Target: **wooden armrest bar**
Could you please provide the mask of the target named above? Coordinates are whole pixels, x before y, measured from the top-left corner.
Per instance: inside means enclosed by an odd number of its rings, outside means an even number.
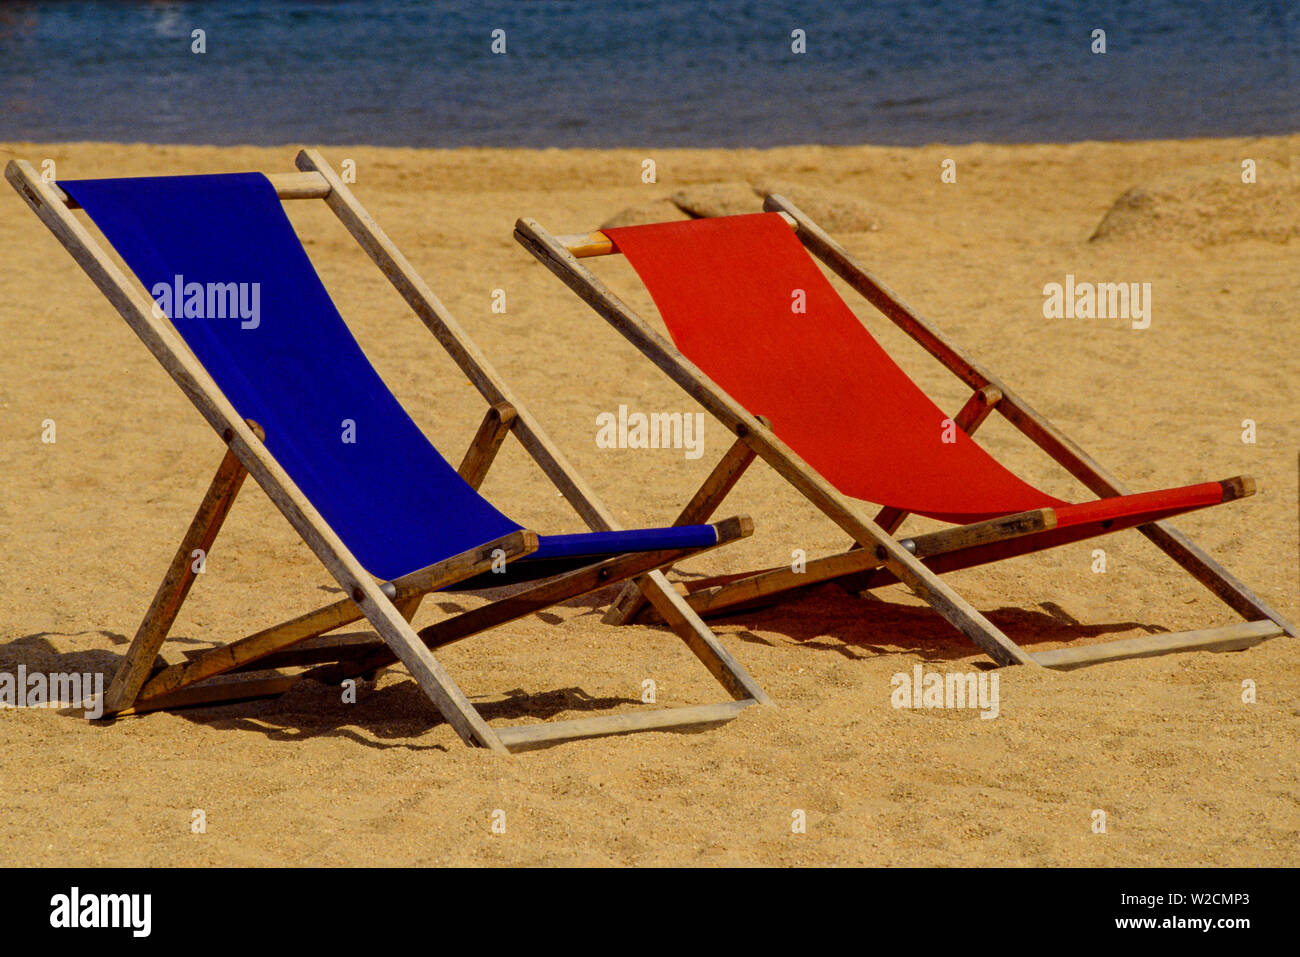
[[[902,544],[918,558],[925,558],[987,543],[1007,540],[1053,529],[1057,523],[1055,511],[1050,508],[1027,511],[967,525],[946,529],[901,540]]]

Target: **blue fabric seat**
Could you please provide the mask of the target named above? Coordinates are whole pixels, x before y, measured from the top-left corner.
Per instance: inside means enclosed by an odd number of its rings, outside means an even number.
[[[521,527],[472,489],[439,454],[379,377],[333,304],[288,219],[271,183],[260,173],[63,181],[59,185],[82,207],[154,298],[238,413],[264,427],[266,447],[366,569],[380,579],[393,579],[501,537]],[[718,541],[711,524],[654,529],[542,536],[536,553],[511,564],[507,577],[461,583],[473,587],[544,577],[626,552],[707,547]]]

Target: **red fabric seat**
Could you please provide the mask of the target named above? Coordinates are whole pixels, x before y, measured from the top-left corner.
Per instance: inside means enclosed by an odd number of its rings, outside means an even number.
[[[767,416],[776,435],[843,494],[961,525],[1040,507],[1056,509],[1057,528],[1001,546],[999,555],[1018,554],[1139,525],[1224,501],[1225,488],[1218,482],[1071,504],[1046,494],[1010,472],[960,429],[944,426],[949,416],[935,405],[899,367],[849,309],[779,214],[767,213],[609,229],[604,232],[635,269],[649,291],[678,350],[752,414]]]

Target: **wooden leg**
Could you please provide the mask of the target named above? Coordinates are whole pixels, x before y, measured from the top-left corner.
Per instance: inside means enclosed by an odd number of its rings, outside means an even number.
[[[167,667],[150,678],[140,689],[135,702],[142,704],[154,698],[168,695],[185,687],[253,662],[264,656],[360,619],[362,614],[352,599],[344,599],[249,636],[205,652],[193,660]]]
[[[654,589],[647,589],[647,597],[668,625],[702,661],[714,677],[738,700],[752,699],[761,704],[772,704],[771,699],[766,694],[721,644],[699,616],[671,586],[661,571],[655,571],[649,576],[658,587]]]
[[[1287,636],[1297,637],[1297,628],[1220,564],[1179,531],[1165,522],[1159,522],[1139,527],[1139,531],[1161,550],[1224,603],[1249,622],[1264,616],[1277,624]]]
[[[395,606],[404,619],[409,623],[413,620],[425,596],[418,595],[411,598],[395,602]],[[377,668],[363,675],[363,679],[371,682],[376,681],[385,668]]]
[[[1164,521],[1138,527],[1139,531],[1175,562],[1247,621],[1267,618],[1277,623],[1288,636],[1297,636],[1296,627],[1184,535]],[[1113,477],[1081,449],[1021,400],[1010,395],[999,405],[999,411],[1008,421],[1100,498],[1129,494],[1129,489]]]
[[[104,710],[111,713],[130,706],[139,693],[194,581],[194,550],[201,550],[206,557],[248,473],[232,450],[227,451],[156,593],[154,598],[105,695]],[[264,435],[254,423],[249,423],[260,440]]]
[[[674,525],[678,526],[705,522],[710,518],[754,460],[756,452],[739,436],[676,519]],[[641,580],[637,579],[626,584],[603,618],[604,623],[619,625],[632,621],[645,606],[647,599],[641,586]]]

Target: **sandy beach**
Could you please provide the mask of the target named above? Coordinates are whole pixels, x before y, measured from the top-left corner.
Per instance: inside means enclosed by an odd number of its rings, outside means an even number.
[[[891,678],[914,668],[972,672],[989,660],[901,586],[865,600],[826,585],[783,605],[713,621],[715,633],[777,702],[715,730],[594,739],[504,758],[465,747],[399,666],[345,705],[336,689],[311,682],[273,700],[95,723],[50,709],[0,710],[0,862],[9,865],[1300,865],[1300,687],[1295,640],[1283,636],[1238,654],[1183,654],[1076,670],[1001,669],[999,712],[894,709]],[[330,163],[356,162],[355,192],[626,527],[668,524],[730,443],[729,432],[708,419],[703,454],[597,448],[596,416],[619,408],[695,412],[689,398],[511,239],[515,219],[531,215],[556,234],[696,213],[758,211],[761,189],[787,194],[886,282],[1136,491],[1251,474],[1259,494],[1172,522],[1289,619],[1300,617],[1297,523],[1300,135],[1293,137],[1041,145],[665,150],[439,150],[322,146]],[[224,450],[219,439],[41,223],[6,185],[0,203],[0,329],[5,345],[0,406],[0,670],[114,671]],[[492,722],[508,724],[638,707],[644,679],[655,681],[660,706],[718,701],[724,693],[668,629],[600,624],[609,589],[442,650],[439,658]],[[1020,645],[1036,650],[1228,623],[1235,615],[1134,531],[952,575],[952,584]],[[445,457],[458,462],[485,409],[476,392],[322,202],[287,205],[319,273],[375,366]],[[333,600],[339,589],[258,487],[246,484],[162,654],[171,662]],[[845,549],[846,537],[760,463],[740,483],[719,515],[750,514],[754,536],[685,564],[686,574],[738,572]],[[7,143],[0,159],[52,160],[60,178],[292,169],[296,148]],[[482,489],[511,518],[545,533],[584,527],[516,442],[509,440]],[[1071,276],[1081,281],[1151,283],[1149,329],[1121,319],[1045,318],[1043,288]],[[1045,492],[1077,501],[1091,496],[996,416],[978,434],[982,445]],[[845,298],[943,409],[960,408],[966,388],[858,298]],[[594,268],[628,303],[655,316],[630,266],[612,257]],[[483,600],[458,593],[427,600],[415,627]],[[655,160],[657,183],[641,182],[644,159]],[[1242,183],[1242,160],[1254,160],[1257,182]],[[956,183],[941,182],[943,161],[955,161]]]

